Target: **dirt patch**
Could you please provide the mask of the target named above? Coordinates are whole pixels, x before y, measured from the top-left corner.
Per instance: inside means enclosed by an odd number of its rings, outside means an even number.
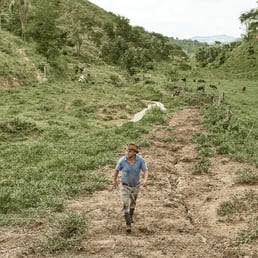
[[[29,61],[32,65],[32,70],[35,74],[36,80],[40,83],[42,83],[47,82],[47,78],[45,74],[38,69],[35,64],[30,62],[30,59],[29,58],[26,53],[24,49],[18,49],[18,52],[23,59],[26,63],[29,63]]]
[[[151,146],[141,149],[141,153],[144,157],[149,167],[150,173],[149,185],[140,192],[136,210],[135,219],[131,234],[125,234],[125,225],[122,212],[118,189],[107,186],[105,190],[97,192],[89,196],[82,196],[69,201],[67,209],[85,213],[89,224],[86,234],[85,249],[70,257],[90,257],[94,258],[101,257],[149,257],[153,258],[170,257],[180,258],[185,257],[257,257],[258,251],[257,239],[248,244],[241,245],[239,249],[229,244],[240,229],[247,227],[248,219],[256,214],[246,210],[245,215],[231,221],[219,216],[217,210],[221,202],[229,200],[234,195],[250,190],[257,192],[257,186],[242,186],[234,183],[235,173],[238,169],[248,165],[242,163],[234,162],[223,156],[215,156],[210,158],[211,166],[208,174],[196,175],[192,172],[199,157],[192,139],[194,134],[202,131],[201,124],[201,117],[198,109],[188,108],[177,112],[170,117],[166,125],[157,126],[146,136],[146,141],[152,142]],[[6,228],[2,230],[0,241],[0,256],[7,257],[19,257],[26,252],[26,246],[31,242],[37,233],[39,238],[43,231],[40,224],[39,228],[23,229]],[[102,168],[110,179],[114,168]]]
[[[12,79],[6,80],[0,79],[0,88],[7,89],[21,86],[21,85],[16,79]]]

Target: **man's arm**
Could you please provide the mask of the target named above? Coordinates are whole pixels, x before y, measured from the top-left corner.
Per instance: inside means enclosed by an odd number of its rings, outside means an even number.
[[[117,177],[118,179],[119,170],[115,170],[113,174],[113,186],[116,187],[118,186],[118,182]]]
[[[143,187],[146,187],[147,185],[147,183],[149,172],[147,169],[145,172],[144,170],[144,178],[143,183]]]

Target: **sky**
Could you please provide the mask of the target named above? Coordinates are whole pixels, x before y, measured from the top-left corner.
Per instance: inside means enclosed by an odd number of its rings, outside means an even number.
[[[89,0],[89,1],[106,10],[127,18],[130,20],[130,24],[134,26],[140,26],[151,32],[156,32],[164,35],[165,36],[183,39],[188,39],[195,36],[204,36],[227,35],[236,37],[240,37],[245,31],[239,20],[240,15],[254,8],[258,8],[257,0]]]

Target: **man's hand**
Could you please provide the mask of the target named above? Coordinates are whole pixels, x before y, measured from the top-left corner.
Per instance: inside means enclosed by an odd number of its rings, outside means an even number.
[[[113,181],[113,187],[116,187],[114,188],[118,187],[118,180],[114,178]]]
[[[147,169],[144,173],[144,180],[142,185],[144,186],[142,187],[146,187],[147,185],[147,183],[149,172]]]
[[[142,185],[144,186],[142,187],[146,187],[147,185],[147,181],[144,180]]]
[[[117,170],[115,170],[113,176],[113,181],[112,179],[113,187],[117,188],[115,187],[118,187],[118,175],[119,171]]]

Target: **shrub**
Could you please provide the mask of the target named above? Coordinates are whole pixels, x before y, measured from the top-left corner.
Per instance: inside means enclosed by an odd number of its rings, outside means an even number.
[[[193,174],[203,174],[208,173],[208,172],[210,165],[210,161],[208,159],[204,158],[201,159],[201,160],[196,163],[195,168],[195,172],[194,170]]]
[[[237,174],[236,183],[243,184],[248,184],[252,185],[253,184],[257,184],[258,182],[258,174],[253,171],[249,168],[238,169]]]
[[[52,231],[48,237],[47,235],[47,239],[45,243],[41,243],[41,252],[43,253],[47,252],[52,254],[59,253],[70,250],[75,249],[79,249],[83,248],[82,243],[87,225],[85,216],[80,214],[72,213],[68,213],[64,218],[60,218],[57,222],[52,225]]]

